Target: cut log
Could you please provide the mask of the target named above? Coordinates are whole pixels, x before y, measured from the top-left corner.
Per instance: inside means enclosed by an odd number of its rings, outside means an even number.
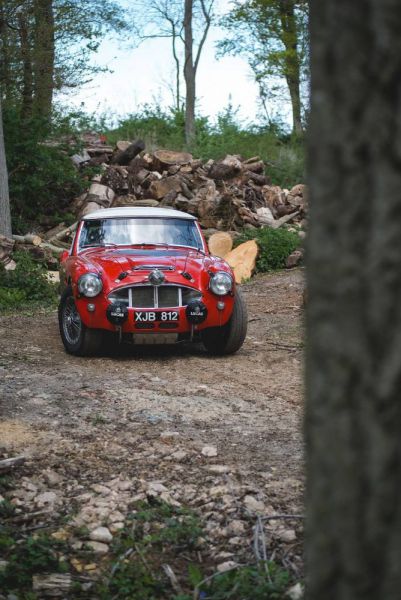
[[[21,456],[0,460],[0,473],[2,474],[12,470],[14,467],[22,465],[26,460],[25,456],[21,455]]]
[[[47,240],[50,244],[53,242],[63,240],[70,237],[74,233],[77,228],[78,224],[78,221],[68,227],[56,233],[49,238],[47,238]]]
[[[123,152],[127,150],[132,143],[133,142],[125,140],[121,140],[116,142],[116,149],[121,152]]]
[[[153,158],[154,168],[161,171],[167,169],[171,166],[176,165],[184,165],[192,162],[193,158],[191,154],[184,152],[180,152],[168,150],[158,150],[154,153]]]
[[[256,210],[258,220],[261,225],[272,227],[274,223],[274,217],[270,208],[266,207],[262,207]]]
[[[150,195],[155,199],[160,200],[166,196],[169,192],[173,191],[177,192],[177,193],[181,191],[181,182],[177,177],[173,176],[174,177],[166,177],[156,181],[152,182],[149,188]]]
[[[253,163],[261,161],[259,156],[255,156],[253,157],[252,157],[243,161],[243,165],[247,165]]]
[[[86,199],[87,202],[95,202],[100,205],[106,208],[110,207],[111,204],[115,196],[113,189],[105,185],[98,183],[92,183],[89,189]]]
[[[248,163],[243,167],[248,171],[250,171],[256,173],[264,174],[265,168],[264,162],[263,161],[259,161],[257,162],[252,163]]]
[[[266,175],[262,174],[255,173],[252,171],[245,170],[244,175],[244,179],[248,181],[250,180],[257,184],[261,186],[269,184],[270,180]]]
[[[32,578],[32,588],[34,592],[38,592],[40,596],[57,597],[65,597],[71,589],[72,583],[72,578],[70,574],[63,574],[55,573],[57,574],[41,575],[34,575]]]
[[[112,159],[111,163],[121,165],[127,165],[139,154],[145,149],[145,142],[141,140],[137,140],[126,148],[126,150],[116,152]]]
[[[254,239],[239,245],[224,258],[233,269],[236,283],[241,283],[251,277],[256,267],[256,260],[258,253],[258,246]]]
[[[81,217],[94,212],[103,208],[100,204],[99,204],[95,202],[91,201],[86,204],[81,212]]]
[[[209,250],[212,255],[222,258],[225,258],[231,251],[233,246],[233,242],[232,238],[229,233],[225,232],[219,232],[210,236],[208,243]]]
[[[39,246],[42,242],[42,238],[40,236],[33,234],[28,234],[23,236],[19,235],[14,235],[12,236],[14,240],[18,243],[31,244],[35,246]]]
[[[208,177],[214,180],[228,180],[233,178],[237,176],[241,173],[241,165],[240,161],[234,161],[227,163],[221,161],[216,163],[212,164],[208,172]]]
[[[133,206],[142,207],[155,207],[159,205],[158,201],[154,199],[138,199],[132,195],[123,196],[117,197],[113,203],[113,207]]]

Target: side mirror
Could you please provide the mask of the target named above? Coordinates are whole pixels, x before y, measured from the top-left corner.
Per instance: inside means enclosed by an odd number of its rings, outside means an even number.
[[[63,250],[63,251],[60,256],[60,261],[61,263],[65,261],[68,257],[69,255],[69,251],[67,250]]]

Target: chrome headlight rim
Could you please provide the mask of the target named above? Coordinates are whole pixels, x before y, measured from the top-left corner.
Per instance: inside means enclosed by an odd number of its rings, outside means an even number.
[[[219,271],[211,275],[210,281],[209,288],[215,295],[220,296],[224,296],[228,294],[232,291],[233,287],[233,280],[232,276],[228,273],[224,271]]]
[[[99,295],[103,288],[103,284],[100,276],[96,273],[85,273],[79,277],[77,284],[79,293],[83,296],[90,298],[95,297]],[[92,284],[92,287],[89,285]]]

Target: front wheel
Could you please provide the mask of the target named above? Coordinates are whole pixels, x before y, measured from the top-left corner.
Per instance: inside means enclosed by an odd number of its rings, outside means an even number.
[[[65,348],[68,353],[80,356],[86,356],[93,355],[99,352],[103,339],[103,332],[100,330],[87,328],[82,321],[76,306],[71,287],[69,286],[64,292],[61,297],[58,313],[60,334]]]
[[[201,332],[201,337],[203,344],[208,352],[214,355],[225,355],[232,354],[238,351],[243,344],[246,336],[248,318],[246,304],[238,288],[235,294],[235,298],[233,312],[229,321],[226,325],[219,327],[215,327],[206,329]]]

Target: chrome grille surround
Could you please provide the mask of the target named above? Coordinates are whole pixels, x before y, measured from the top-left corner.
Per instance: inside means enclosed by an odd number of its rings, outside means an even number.
[[[157,286],[153,286],[149,284],[136,285],[128,286],[115,290],[107,296],[110,301],[118,301],[123,302],[130,308],[145,308],[150,309],[155,308],[177,308],[187,306],[190,300],[197,299],[201,299],[203,293],[191,287],[168,284]]]

